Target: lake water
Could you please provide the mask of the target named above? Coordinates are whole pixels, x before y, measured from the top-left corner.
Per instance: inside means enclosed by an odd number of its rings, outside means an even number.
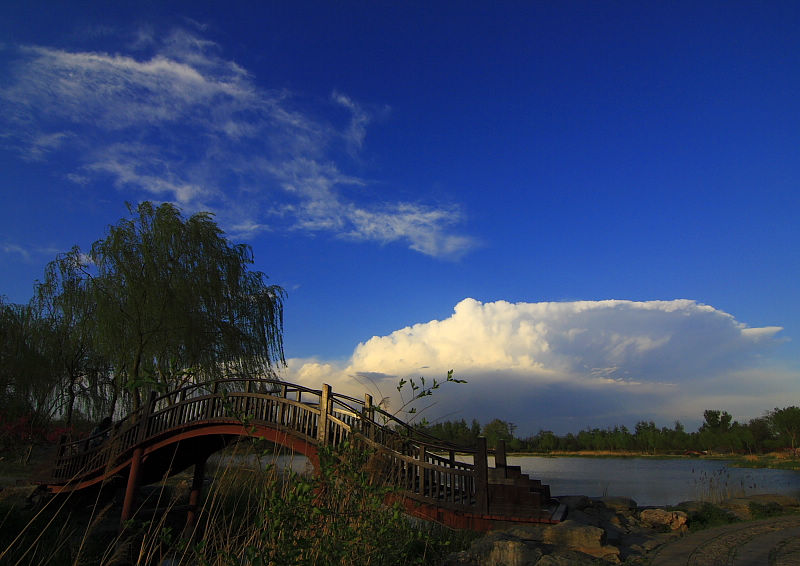
[[[521,466],[522,472],[549,485],[552,495],[621,496],[633,498],[639,506],[657,506],[672,505],[689,500],[718,500],[727,497],[765,493],[773,493],[800,496],[800,472],[782,470],[735,468],[725,461],[686,459],[623,458],[582,458],[578,457],[556,458],[525,456],[520,457],[508,456],[508,464]]]
[[[782,470],[734,468],[728,462],[693,459],[615,458],[588,458],[574,457],[558,458],[527,456],[507,456],[508,464],[521,466],[522,472],[549,485],[554,498],[560,495],[583,495],[591,497],[610,496],[631,497],[641,506],[666,506],[690,500],[718,501],[723,498],[764,493],[776,493],[800,497],[800,472]],[[262,464],[272,463],[279,469],[291,469],[298,473],[311,472],[311,465],[304,456],[283,454],[262,458]],[[236,457],[238,465],[258,466],[257,460],[252,456]],[[490,457],[490,465],[495,465]]]

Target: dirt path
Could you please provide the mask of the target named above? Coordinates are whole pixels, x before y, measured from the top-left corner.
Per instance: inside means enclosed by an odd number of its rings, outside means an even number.
[[[800,566],[800,516],[794,515],[723,526],[690,535],[662,548],[650,562],[652,566]]]

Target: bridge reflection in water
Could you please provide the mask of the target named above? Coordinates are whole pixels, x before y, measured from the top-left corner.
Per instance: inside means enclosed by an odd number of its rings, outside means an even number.
[[[97,437],[71,442],[62,439],[51,476],[45,483],[51,492],[60,493],[99,487],[121,477],[126,485],[121,521],[131,517],[137,488],[195,465],[188,520],[192,523],[200,493],[207,457],[242,437],[259,437],[306,456],[317,470],[319,465],[317,450],[320,445],[336,447],[349,440],[373,451],[382,461],[380,480],[397,487],[395,498],[401,501],[409,514],[458,528],[488,530],[500,522],[559,522],[565,509],[550,497],[549,488],[521,473],[519,466],[507,466],[503,444],[495,453],[495,467],[489,467],[485,438],[480,439],[476,450],[445,443],[422,433],[373,404],[369,394],[362,400],[332,392],[328,384],[318,391],[286,382],[263,379],[227,379],[185,387],[160,396],[153,394],[140,410],[133,412]],[[472,463],[456,460],[456,454],[472,455]]]

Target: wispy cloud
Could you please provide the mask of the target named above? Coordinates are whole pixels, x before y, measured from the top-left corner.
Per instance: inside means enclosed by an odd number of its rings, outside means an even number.
[[[480,302],[468,298],[457,304],[451,317],[413,325],[359,344],[345,364],[311,360],[291,360],[287,377],[319,385],[321,381],[331,382],[337,387],[358,395],[368,388],[383,396],[393,392],[398,379],[412,376],[443,377],[450,368],[469,380],[468,385],[454,387],[434,398],[440,405],[428,417],[455,411],[463,417],[506,418],[533,432],[538,427],[564,427],[575,431],[570,419],[578,419],[578,427],[629,424],[641,418],[690,421],[701,417],[703,409],[718,407],[722,394],[731,403],[721,408],[752,418],[777,404],[782,396],[798,393],[798,386],[787,380],[787,373],[775,367],[761,367],[759,357],[779,342],[780,327],[750,328],[723,311],[689,300],[636,302],[619,300],[536,303]]]
[[[51,258],[62,250],[55,247],[29,246],[8,242],[0,242],[0,251],[4,254],[16,256],[27,262],[30,261],[39,261],[44,258]]]
[[[84,184],[107,179],[127,198],[149,198],[176,202],[189,211],[212,210],[230,232],[248,236],[277,226],[298,231],[327,232],[338,237],[377,242],[405,242],[411,249],[436,257],[459,257],[476,245],[471,237],[453,233],[464,217],[458,207],[439,208],[419,203],[393,201],[383,185],[346,172],[348,166],[363,149],[373,112],[346,94],[335,90],[327,101],[320,101],[313,113],[301,108],[294,93],[264,88],[248,70],[222,56],[219,45],[187,30],[176,30],[162,38],[144,27],[124,51],[115,53],[76,51],[39,46],[19,46],[0,97],[7,109],[2,120],[5,129],[4,142],[15,146],[27,160],[43,160],[69,151],[80,166],[61,175]],[[319,116],[340,114],[342,108],[350,114],[345,126]],[[355,186],[360,190],[354,194],[343,189]]]
[[[17,244],[5,243],[0,244],[0,249],[6,254],[12,254],[20,256],[23,260],[29,260],[31,255],[29,250]]]

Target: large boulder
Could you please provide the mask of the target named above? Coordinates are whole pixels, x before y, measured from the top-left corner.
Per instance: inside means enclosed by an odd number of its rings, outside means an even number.
[[[602,528],[584,524],[569,519],[548,528],[544,532],[543,542],[559,547],[563,547],[601,558],[610,562],[619,562],[619,549],[613,546],[606,545],[606,533]]]
[[[485,561],[481,563],[490,566],[533,566],[538,563],[543,554],[542,550],[535,546],[527,544],[522,541],[516,540],[500,540],[495,542]]]
[[[686,530],[686,525],[688,521],[688,514],[682,511],[669,511],[657,508],[655,509],[645,509],[640,512],[639,517],[640,521],[647,526],[659,530],[669,530],[673,531],[682,530]]]
[[[534,566],[542,555],[542,551],[534,544],[529,544],[515,536],[502,531],[495,531],[475,541],[468,552],[468,556],[472,559],[472,563],[490,566]]]

